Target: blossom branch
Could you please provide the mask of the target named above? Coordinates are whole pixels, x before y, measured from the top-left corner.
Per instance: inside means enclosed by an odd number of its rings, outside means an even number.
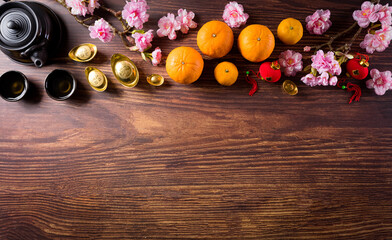
[[[344,54],[350,53],[349,52],[350,50],[352,45],[356,39],[357,39],[363,28],[360,27],[355,34],[351,39],[349,42],[350,43],[347,43],[340,47],[335,50],[339,51],[343,51],[344,49]]]
[[[128,41],[132,39],[129,39],[125,37],[130,34],[132,29],[131,27],[127,26],[124,20],[121,16],[121,11],[117,12],[111,9],[104,6],[99,6],[99,9],[101,9],[111,14],[115,17],[120,21],[123,28],[123,30],[122,31],[118,29],[114,26],[108,22],[108,23],[114,34],[118,34],[120,38],[127,49],[132,45],[135,43]],[[67,9],[68,11],[74,18],[78,23],[87,28],[94,25],[92,24],[87,24],[87,22],[94,20],[100,19],[101,17],[97,15],[93,14],[89,17],[82,19],[75,15],[71,13],[71,8],[67,6],[65,0],[56,0],[56,3],[57,2]]]
[[[335,40],[343,36],[353,30],[357,25],[356,21],[355,23],[345,30],[331,37],[330,38],[327,42],[322,44],[310,47],[310,48],[315,50],[315,53],[322,48],[328,46],[329,50],[333,51],[333,49],[332,45]],[[350,49],[352,44],[358,36],[360,32],[362,29],[360,28],[351,40],[351,44],[346,44],[342,47],[348,52]],[[339,47],[338,49],[340,49]]]
[[[108,8],[104,6],[100,6],[100,10],[101,9],[111,14],[115,17],[120,21],[124,31],[122,32],[126,32],[124,34],[128,33],[131,28],[129,28],[126,24],[126,23],[122,17],[121,16],[121,11],[115,11],[112,9]]]

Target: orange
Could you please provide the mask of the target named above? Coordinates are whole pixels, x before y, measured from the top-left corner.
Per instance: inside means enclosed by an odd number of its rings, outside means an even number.
[[[266,59],[270,56],[274,49],[275,45],[275,39],[271,31],[266,26],[257,24],[252,24],[254,25],[250,25],[242,30],[238,38],[238,46],[241,53],[243,57],[249,61],[254,62],[260,62]]]
[[[225,23],[220,21],[211,21],[206,23],[202,26],[198,32],[197,37],[197,44],[202,53],[212,58],[220,58],[224,56],[229,53],[232,48],[234,40],[234,36],[233,32],[229,26]]]
[[[296,19],[292,18],[287,18],[283,20],[282,20],[280,24],[278,25],[277,34],[278,38],[285,44],[289,45],[293,45],[300,41],[303,35],[303,27],[300,21]]]
[[[238,77],[238,70],[236,66],[233,63],[225,61],[220,63],[215,67],[214,74],[215,78],[220,84],[225,86],[229,86],[233,85],[236,81]]]
[[[166,62],[166,70],[169,76],[175,81],[182,84],[190,84],[197,80],[200,76],[203,70],[204,64],[202,57],[199,52],[194,49],[190,47],[177,47],[169,53]]]

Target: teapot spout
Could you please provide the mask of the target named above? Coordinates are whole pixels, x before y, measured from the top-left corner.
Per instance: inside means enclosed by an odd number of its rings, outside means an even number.
[[[46,47],[39,49],[38,50],[33,52],[33,53],[30,57],[32,61],[36,67],[41,68],[46,62],[48,58],[48,53]]]

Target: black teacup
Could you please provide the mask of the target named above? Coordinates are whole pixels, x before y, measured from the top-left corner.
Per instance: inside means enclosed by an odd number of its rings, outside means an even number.
[[[65,100],[72,96],[76,88],[76,81],[70,72],[67,71],[62,69],[54,69],[47,77],[45,83],[45,88],[47,93],[52,99],[57,100]]]
[[[4,99],[8,101],[13,102],[17,101],[23,98],[25,95],[27,91],[28,87],[28,82],[26,76],[22,73],[18,71],[9,71],[5,73],[0,77],[0,96]]]

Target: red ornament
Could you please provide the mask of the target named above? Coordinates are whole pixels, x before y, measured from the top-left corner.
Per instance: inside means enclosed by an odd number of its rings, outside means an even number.
[[[362,93],[361,90],[361,89],[357,84],[353,84],[349,82],[345,85],[342,84],[344,84],[346,80],[345,79],[341,79],[337,82],[336,86],[344,90],[345,89],[350,92],[353,92],[353,94],[350,99],[349,104],[350,104],[354,101],[359,101]]]
[[[280,66],[277,60],[273,62],[265,62],[262,64],[261,65],[259,69],[260,78],[268,82],[277,82],[281,77],[281,73]]]
[[[366,55],[357,53],[355,57],[354,58],[349,60],[346,65],[347,74],[353,78],[358,80],[362,80],[366,78],[368,75],[369,71],[368,66],[369,68],[369,61],[368,63],[369,57]]]

